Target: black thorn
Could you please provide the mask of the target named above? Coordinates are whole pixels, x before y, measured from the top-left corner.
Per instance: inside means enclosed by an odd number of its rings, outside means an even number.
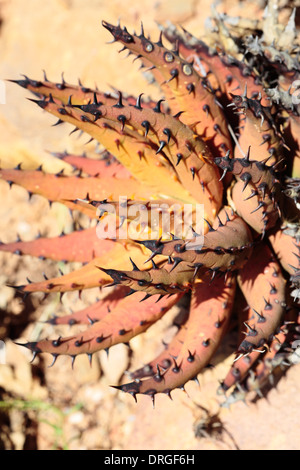
[[[131,257],[129,258],[133,268],[133,271],[140,271],[136,264],[134,262]]]
[[[151,294],[147,293],[144,298],[139,301],[142,302],[149,298],[150,296],[151,298]]]
[[[119,90],[118,95],[119,95],[118,102],[114,105],[112,106],[118,108],[123,108],[124,106],[122,100],[122,94]]]
[[[246,327],[248,331],[248,336],[256,336],[258,333],[255,328],[253,328],[246,322],[244,322],[244,324]]]
[[[173,118],[178,119],[181,115],[182,113],[183,115],[184,111],[180,111],[174,115],[173,114]]]
[[[171,77],[165,82],[168,83],[174,79],[178,77],[179,73],[179,70],[177,68],[173,68],[170,72]]]
[[[205,113],[206,111],[206,116],[208,116],[210,111],[210,109],[209,105],[205,104],[204,104],[202,108]]]
[[[175,373],[179,373],[180,371],[180,364],[179,366],[174,358],[173,357],[174,367],[172,368],[172,372]]]
[[[176,155],[177,159],[176,166],[178,166],[178,165],[182,159],[183,157],[184,156],[180,153],[179,153]]]
[[[121,121],[121,131],[123,132],[125,125],[127,119],[125,115],[122,114],[117,117],[117,118],[120,123]]]
[[[161,254],[161,252],[163,248],[163,242],[162,244],[160,240],[135,240],[137,244],[138,243],[143,245],[147,248],[156,254]]]
[[[264,299],[265,305],[264,310],[272,310],[273,306],[272,308],[272,304],[263,297],[263,301]]]
[[[45,82],[49,82],[49,81],[46,74],[45,70],[43,70],[43,74],[44,80]]]
[[[136,103],[134,107],[139,110],[142,110],[143,109],[141,105],[141,98],[143,94],[142,92],[138,97],[136,101]]]
[[[167,143],[171,142],[170,141],[171,135],[172,135],[170,130],[169,128],[165,128],[164,127],[163,132],[167,137]]]
[[[42,352],[40,348],[38,347],[37,346],[38,343],[36,342],[32,342],[24,343],[14,342],[14,344],[24,347],[32,351],[33,352],[40,353]]]
[[[254,311],[258,318],[258,323],[262,323],[266,322],[266,318],[261,314],[253,308],[251,309]]]
[[[160,153],[167,144],[167,142],[163,140],[158,143],[160,144],[158,150],[157,149],[156,154]]]
[[[263,201],[260,201],[257,207],[252,212],[251,210],[251,214],[254,213],[266,205],[265,204]]]
[[[242,193],[245,190],[249,183],[252,179],[252,177],[250,173],[246,172],[242,174],[240,178],[244,183],[244,185],[242,189]]]
[[[146,128],[145,129],[145,135],[144,133],[145,137],[146,137],[150,129],[150,122],[146,120],[141,123],[142,127]]]
[[[160,99],[157,103],[155,107],[154,106],[153,111],[157,113],[161,113],[161,103],[166,100],[162,99]]]
[[[152,268],[154,269],[158,269],[158,267],[155,263],[153,259],[151,259],[152,264]]]
[[[195,85],[192,83],[188,83],[186,86],[186,88],[189,93],[189,94],[194,93],[195,89]]]
[[[197,276],[199,271],[203,265],[202,263],[196,263],[195,265],[194,263],[194,268],[195,268],[193,276],[193,278],[194,280]]]
[[[60,119],[59,119],[51,126],[53,127],[57,126],[63,123],[64,123],[64,121]]]
[[[204,220],[207,224],[209,228],[209,232],[214,232],[215,230],[211,224],[207,219],[204,219]]]
[[[195,354],[193,354],[189,351],[191,350],[188,350],[189,355],[188,356],[187,361],[191,363],[192,362],[194,362],[195,358]]]
[[[170,271],[171,273],[179,264],[179,262],[180,264],[183,260],[179,258],[174,258],[174,263]]]
[[[52,353],[53,361],[52,359],[52,363],[47,367],[49,368],[53,367],[57,359],[58,355],[59,354],[56,354]]]
[[[219,227],[225,226],[224,225],[221,220],[219,216],[217,215],[218,220],[219,224]]]

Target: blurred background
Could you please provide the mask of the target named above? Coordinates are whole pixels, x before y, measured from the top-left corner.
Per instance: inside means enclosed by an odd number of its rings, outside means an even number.
[[[240,401],[230,409],[219,408],[220,399],[215,395],[219,378],[223,377],[234,356],[229,338],[217,358],[216,368],[207,370],[200,378],[200,388],[194,383],[187,384],[188,395],[178,390],[173,393],[173,403],[165,396],[158,396],[154,411],[149,397],[140,396],[136,405],[131,397],[108,387],[119,382],[127,368],[145,363],[161,345],[157,337],[166,339],[174,332],[167,326],[177,313],[176,309],[155,325],[141,338],[137,338],[131,343],[132,351],[123,345],[113,346],[107,359],[105,352],[97,355],[91,368],[86,358],[79,358],[72,372],[70,358],[60,358],[53,368],[49,368],[50,358],[40,357],[30,364],[31,356],[12,342],[37,338],[43,328],[43,336],[53,334],[52,326],[42,324],[51,314],[89,304],[98,293],[86,292],[79,301],[77,295],[64,295],[62,305],[54,294],[44,303],[37,294],[24,300],[8,284],[17,285],[26,282],[26,277],[39,281],[44,271],[48,276],[57,275],[59,267],[64,273],[75,267],[0,252],[0,339],[6,343],[6,364],[0,364],[0,449],[237,449],[300,449],[299,417],[300,395],[299,365],[291,369],[267,397],[247,405]],[[153,40],[158,40],[158,23],[172,22],[183,26],[199,38],[205,35],[205,22],[211,13],[212,2],[208,0],[129,0],[125,3],[120,0],[50,0],[43,2],[36,0],[0,0],[0,73],[1,87],[0,122],[0,166],[9,167],[22,163],[22,167],[35,168],[42,163],[48,171],[58,171],[62,166],[51,156],[51,152],[94,152],[94,144],[84,145],[88,138],[69,137],[70,128],[66,126],[51,127],[57,119],[44,113],[28,100],[30,93],[7,80],[21,78],[22,73],[34,79],[42,79],[44,69],[50,81],[60,82],[62,72],[67,83],[76,83],[79,77],[84,85],[108,91],[113,87],[137,95],[142,92],[159,99],[160,91],[147,83],[139,70],[139,62],[118,53],[120,44],[106,45],[112,38],[100,24],[103,19],[115,24],[118,20],[130,30],[140,30],[140,21]],[[18,239],[30,240],[39,234],[53,236],[72,230],[73,222],[68,211],[58,203],[50,206],[42,197],[34,196],[28,202],[28,193],[21,188],[0,181],[0,241],[7,242]],[[229,0],[218,3],[217,9],[233,16],[262,17],[265,1],[243,2]],[[288,17],[291,11],[290,2],[281,1],[282,11]]]

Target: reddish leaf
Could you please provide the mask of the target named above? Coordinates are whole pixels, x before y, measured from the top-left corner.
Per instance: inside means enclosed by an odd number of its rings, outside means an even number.
[[[115,242],[111,240],[102,240],[97,237],[96,227],[88,229],[71,233],[67,235],[62,235],[58,237],[48,238],[39,238],[35,240],[26,242],[20,241],[4,244],[0,244],[0,251],[10,252],[22,255],[28,255],[56,260],[75,261],[87,263],[96,257],[100,257],[114,248]]]

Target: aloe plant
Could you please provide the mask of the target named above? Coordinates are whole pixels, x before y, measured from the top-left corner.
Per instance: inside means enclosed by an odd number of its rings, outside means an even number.
[[[87,133],[107,150],[96,160],[82,155],[56,154],[74,167],[75,175],[47,174],[41,166],[35,170],[1,169],[0,176],[7,182],[23,186],[28,191],[65,204],[71,210],[78,210],[101,223],[111,216],[116,222],[112,236],[100,239],[99,233],[103,234],[103,225],[49,239],[41,237],[32,241],[1,244],[0,250],[47,258],[85,263],[81,268],[62,276],[15,287],[25,294],[41,291],[46,294],[106,286],[114,286],[104,297],[93,305],[70,315],[51,317],[51,324],[86,324],[89,328],[78,334],[22,344],[36,355],[44,352],[52,354],[54,364],[59,355],[70,355],[73,363],[78,354],[86,354],[91,362],[93,353],[120,343],[126,343],[135,336],[144,332],[184,296],[190,297],[189,317],[165,349],[148,364],[132,373],[132,382],[117,387],[135,397],[140,393],[150,395],[153,401],[157,393],[171,394],[172,389],[182,388],[211,362],[226,332],[231,326],[237,289],[242,292],[247,309],[235,305],[240,314],[240,336],[235,360],[219,389],[225,392],[237,385],[239,391],[259,390],[275,369],[288,361],[292,342],[298,337],[299,323],[298,306],[290,292],[291,280],[298,290],[299,253],[297,189],[289,193],[290,184],[296,189],[297,148],[285,145],[286,127],[281,126],[287,116],[299,130],[299,115],[286,88],[297,76],[299,69],[268,55],[270,47],[261,43],[264,67],[270,73],[264,81],[257,64],[257,54],[247,50],[248,63],[232,57],[220,35],[221,48],[214,51],[185,31],[181,33],[175,29],[163,29],[157,42],[150,40],[142,29],[140,34],[130,34],[127,29],[103,21],[103,25],[123,47],[149,69],[160,86],[164,98],[156,102],[143,99],[143,92],[134,98],[122,92],[108,93],[65,82],[51,83],[45,74],[43,80],[33,80],[27,77],[13,81],[36,95],[31,101],[58,118],[57,124],[68,121],[76,130]],[[177,235],[174,207],[184,216],[187,207],[193,209],[189,233]],[[150,218],[159,212],[157,206],[169,217],[169,231],[159,221],[154,236]],[[199,207],[203,208],[203,234],[196,231],[195,215]],[[281,90],[281,100],[269,100],[272,95],[271,78]],[[134,210],[138,207],[144,215],[143,223],[136,222]],[[163,35],[173,44],[172,50],[163,44]],[[123,238],[133,226],[135,237]],[[234,122],[239,125],[239,136],[232,131]],[[288,221],[289,231],[283,229]]]

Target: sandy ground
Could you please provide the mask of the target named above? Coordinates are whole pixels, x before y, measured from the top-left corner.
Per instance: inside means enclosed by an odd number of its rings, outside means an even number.
[[[94,357],[93,366],[89,366],[86,358],[78,358],[72,371],[69,358],[60,358],[52,369],[49,358],[38,358],[31,364],[29,355],[12,342],[19,339],[29,340],[54,333],[51,326],[46,327],[41,323],[51,314],[69,307],[77,308],[92,301],[97,293],[88,291],[79,302],[77,295],[65,295],[61,306],[57,297],[53,296],[43,303],[40,296],[32,296],[24,302],[6,284],[22,284],[27,276],[37,281],[45,271],[48,275],[57,274],[59,267],[67,272],[68,266],[25,257],[21,260],[17,255],[0,255],[0,338],[6,342],[6,364],[0,366],[0,449],[167,449],[300,449],[300,366],[293,367],[266,398],[246,404],[239,402],[230,409],[220,408],[216,390],[233,356],[229,356],[234,338],[228,338],[227,345],[216,358],[216,366],[200,376],[200,388],[194,382],[187,385],[187,393],[175,390],[172,402],[165,396],[158,396],[154,410],[149,397],[140,396],[136,405],[131,397],[108,387],[118,382],[127,368],[140,365],[155,354],[161,344],[155,339],[167,337],[169,323],[177,311],[171,312],[141,338],[136,338],[131,344],[134,354],[123,344],[112,348],[108,358],[102,353]],[[138,63],[119,55],[117,45],[106,45],[110,35],[101,26],[101,19],[114,22],[119,19],[131,29],[138,29],[142,19],[145,29],[154,37],[158,37],[156,22],[179,22],[195,34],[201,35],[205,19],[209,14],[210,2],[193,0],[161,2],[128,0],[125,7],[119,0],[107,2],[100,0],[51,0],[43,3],[37,0],[1,0],[0,5],[0,79],[19,78],[22,73],[39,80],[44,68],[50,80],[60,81],[62,71],[67,82],[75,83],[79,77],[86,86],[97,84],[100,89],[109,90],[110,85],[137,95],[142,91],[159,98],[159,91],[148,86],[138,70]],[[17,164],[34,167],[41,163],[52,172],[57,168],[48,151],[82,151],[85,140],[69,137],[67,126],[50,127],[56,119],[43,113],[27,100],[30,93],[6,81],[6,104],[0,104],[0,165],[11,167]],[[38,196],[28,201],[28,194],[21,189],[0,181],[0,241],[13,241],[19,233],[22,239],[31,240],[41,229],[43,234],[51,236],[73,227],[67,211],[57,204],[49,208],[47,202]],[[244,8],[229,2],[223,2],[223,8],[235,14],[245,14]],[[247,15],[256,15],[256,6],[252,5]],[[94,151],[90,143],[85,151]]]

